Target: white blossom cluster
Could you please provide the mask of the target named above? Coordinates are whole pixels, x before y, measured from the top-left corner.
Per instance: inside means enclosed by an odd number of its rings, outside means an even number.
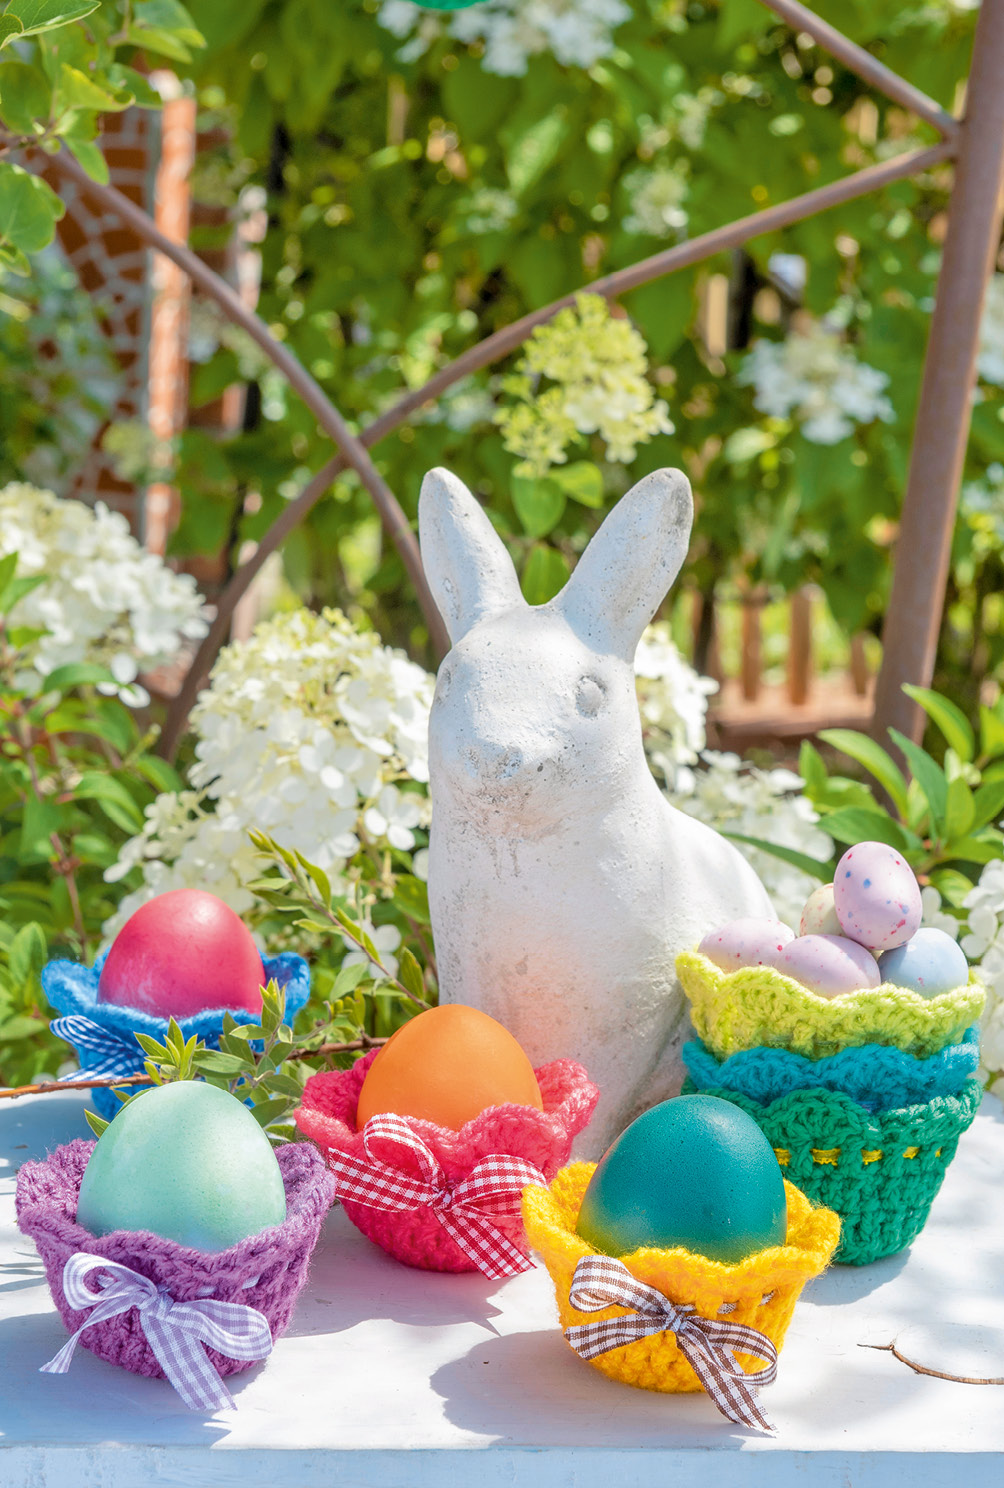
[[[623,219],[623,228],[631,234],[662,238],[683,236],[688,223],[688,215],[684,205],[690,188],[685,162],[678,161],[671,164],[638,167],[624,177],[624,186],[630,199],[630,211]]]
[[[149,694],[135,681],[139,674],[172,660],[187,640],[199,639],[206,631],[202,602],[192,577],[174,573],[160,557],[143,549],[131,534],[126,519],[99,502],[92,508],[80,500],[63,500],[50,491],[15,482],[0,489],[0,556],[17,552],[19,576],[45,575],[45,581],[17,602],[10,614],[15,625],[44,630],[44,634],[24,649],[24,665],[17,675],[18,685],[33,690],[52,670],[70,663],[90,662],[107,666],[115,680],[99,688],[135,707],[149,702]]]
[[[981,1023],[981,1056],[984,1077],[995,1076],[990,1086],[992,1092],[1004,1100],[1004,857],[984,866],[978,883],[963,901],[968,914],[966,932],[961,941],[962,950],[976,967],[987,992],[987,1002]]]
[[[994,273],[988,282],[979,335],[977,366],[978,374],[984,381],[1004,388],[1004,273]]]
[[[191,716],[196,759],[189,773],[190,790],[159,796],[147,810],[144,831],[128,842],[106,878],[114,882],[136,866],[143,867],[144,885],[124,900],[106,933],[111,935],[138,905],[154,895],[179,887],[208,887],[241,913],[254,901],[245,885],[261,874],[248,834],[252,828],[263,829],[337,878],[363,837],[409,852],[415,846],[415,829],[428,821],[427,727],[434,680],[402,653],[382,645],[375,633],[361,632],[336,610],[318,615],[302,608],[258,625],[249,641],[225,647]],[[401,782],[418,782],[420,790],[401,789]]]
[[[659,620],[647,628],[639,644],[635,659],[638,699],[646,751],[650,764],[672,789],[679,775],[689,781],[689,768],[697,763],[706,744],[705,722],[709,696],[718,690],[718,684],[710,678],[702,677],[683,657],[671,639],[668,624]]]
[[[806,330],[794,332],[782,341],[757,340],[737,374],[738,383],[755,388],[754,404],[763,414],[797,421],[805,438],[817,444],[834,444],[850,435],[856,426],[869,424],[877,419],[892,423],[896,414],[884,391],[889,381],[888,375],[858,360],[836,330],[824,321],[810,324]]]
[[[562,65],[587,68],[614,51],[613,31],[632,15],[624,0],[492,0],[447,14],[433,13],[407,0],[384,0],[376,18],[383,27],[407,42],[398,55],[403,62],[417,59],[444,33],[462,42],[482,48],[481,65],[485,71],[504,76],[523,76],[530,57],[550,50]]]

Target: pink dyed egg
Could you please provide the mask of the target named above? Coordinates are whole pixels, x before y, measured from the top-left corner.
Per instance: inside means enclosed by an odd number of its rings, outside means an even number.
[[[882,981],[876,959],[857,942],[842,937],[825,934],[813,934],[794,939],[785,949],[777,964],[777,968],[820,996],[830,998],[866,988],[878,987]]]
[[[818,887],[810,896],[802,910],[799,929],[799,936],[822,934],[840,936],[842,931],[834,906],[834,885],[830,883]]]
[[[204,890],[186,889],[165,892],[142,905],[126,922],[113,943],[100,975],[98,1001],[133,1008],[164,1018],[172,1016],[180,1020],[207,1009],[227,1008],[261,1017],[261,988],[265,980],[261,958],[250,932],[234,911],[216,896]]]
[[[794,939],[794,932],[779,920],[747,918],[733,921],[705,936],[697,949],[722,970],[733,971],[740,967],[763,965],[774,966],[787,945]]]
[[[904,945],[919,928],[922,915],[921,893],[914,874],[900,852],[887,844],[867,840],[847,850],[839,862],[834,881],[835,910],[844,935],[877,953]]]

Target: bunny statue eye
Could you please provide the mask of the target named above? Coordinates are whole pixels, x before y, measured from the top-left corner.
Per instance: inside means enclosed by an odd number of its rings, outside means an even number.
[[[585,677],[579,682],[576,694],[576,705],[579,712],[584,716],[591,717],[596,715],[602,706],[605,698],[605,690],[601,684],[591,677]]]

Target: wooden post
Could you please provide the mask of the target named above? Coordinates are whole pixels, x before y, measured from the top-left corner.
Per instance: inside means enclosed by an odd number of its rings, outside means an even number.
[[[869,677],[869,671],[866,650],[866,642],[865,633],[859,631],[852,636],[850,644],[850,656],[849,669],[855,693],[858,697],[865,697],[868,691]]]
[[[808,701],[811,679],[811,609],[813,593],[811,586],[803,586],[791,596],[788,671],[788,693],[790,702],[796,706],[802,706]]]
[[[958,492],[968,435],[980,322],[986,285],[998,251],[1004,183],[1004,0],[984,0],[977,25],[965,114],[961,130],[947,232],[924,369],[913,448],[896,553],[892,588],[883,635],[883,660],[876,690],[872,735],[883,743],[890,725],[920,741],[924,716],[902,691],[903,683],[931,685],[947,579]]]
[[[741,615],[741,654],[740,677],[742,695],[745,701],[756,702],[760,694],[762,671],[762,637],[761,618],[765,595],[761,589],[740,593]]]

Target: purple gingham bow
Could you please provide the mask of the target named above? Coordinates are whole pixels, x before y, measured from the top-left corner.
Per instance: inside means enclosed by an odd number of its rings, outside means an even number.
[[[777,1352],[770,1338],[747,1325],[699,1316],[692,1304],[675,1304],[659,1291],[635,1278],[619,1260],[593,1254],[578,1261],[569,1295],[570,1304],[581,1312],[595,1312],[613,1306],[631,1309],[626,1315],[566,1328],[563,1333],[570,1345],[586,1361],[605,1352],[659,1332],[673,1332],[677,1345],[721,1413],[733,1422],[772,1433],[775,1429],[757,1401],[756,1387],[774,1382],[777,1371]],[[766,1367],[754,1373],[745,1373],[734,1356],[737,1350],[767,1362]]]
[[[234,1399],[205,1353],[202,1343],[233,1359],[253,1361],[267,1357],[273,1345],[268,1320],[255,1308],[208,1298],[179,1303],[148,1278],[119,1263],[78,1251],[67,1260],[61,1281],[67,1302],[75,1310],[93,1309],[87,1319],[52,1360],[42,1366],[40,1372],[66,1373],[83,1330],[136,1307],[144,1334],[165,1375],[190,1410],[211,1411],[235,1406]],[[85,1280],[96,1272],[99,1291],[90,1290]]]
[[[362,1129],[365,1159],[329,1148],[329,1163],[336,1180],[337,1197],[373,1208],[404,1212],[427,1207],[483,1275],[496,1280],[530,1269],[532,1263],[497,1226],[496,1218],[518,1216],[523,1187],[533,1184],[546,1186],[546,1180],[535,1166],[521,1157],[495,1153],[478,1161],[467,1176],[451,1188],[434,1153],[406,1122],[392,1113],[373,1116]],[[410,1150],[417,1156],[422,1173],[414,1175],[376,1159],[371,1144],[379,1139]]]

